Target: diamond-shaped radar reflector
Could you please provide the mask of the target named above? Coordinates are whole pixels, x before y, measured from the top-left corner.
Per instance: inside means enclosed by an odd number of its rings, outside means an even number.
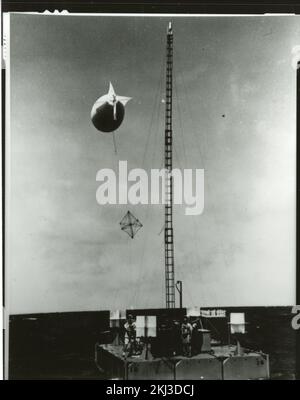
[[[143,225],[141,223],[129,210],[120,222],[121,229],[125,232],[133,239],[136,234]]]

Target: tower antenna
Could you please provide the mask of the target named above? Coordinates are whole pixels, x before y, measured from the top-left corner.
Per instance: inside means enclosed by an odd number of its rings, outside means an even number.
[[[166,298],[166,309],[175,308],[175,282],[174,259],[174,248],[173,225],[173,188],[172,165],[172,96],[173,74],[173,36],[172,23],[170,22],[168,26],[167,35],[166,62],[166,88],[165,111],[165,154],[164,158],[165,176],[165,232],[164,239],[165,261],[165,276]]]

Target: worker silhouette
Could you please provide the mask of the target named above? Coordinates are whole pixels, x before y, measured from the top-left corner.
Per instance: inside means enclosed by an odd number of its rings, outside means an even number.
[[[132,315],[130,314],[128,317],[126,322],[124,326],[125,330],[125,338],[124,355],[126,355],[129,357],[135,353],[136,349],[136,324]]]
[[[188,357],[192,356],[191,355],[191,346],[192,326],[188,321],[188,317],[184,317],[181,326],[181,332],[182,350],[183,356]]]

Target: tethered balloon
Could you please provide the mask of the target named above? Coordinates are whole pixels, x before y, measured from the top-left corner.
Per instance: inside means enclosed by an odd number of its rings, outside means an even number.
[[[124,118],[125,110],[125,106],[127,102],[131,99],[130,97],[120,96],[116,94],[112,85],[110,81],[108,93],[104,95],[97,99],[92,108],[91,113],[91,119],[96,129],[102,132],[113,132],[118,129],[122,122]]]

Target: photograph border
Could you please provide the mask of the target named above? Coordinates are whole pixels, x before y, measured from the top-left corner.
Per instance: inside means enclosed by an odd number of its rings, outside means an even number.
[[[2,22],[2,48],[6,45],[3,42],[3,14],[10,12],[35,12],[39,13],[47,10],[51,12],[67,10],[70,13],[81,13],[85,14],[96,13],[105,13],[120,14],[118,13],[135,14],[201,14],[253,14],[257,15],[270,14],[300,14],[300,6],[299,2],[294,0],[284,4],[279,0],[274,0],[271,5],[270,2],[255,0],[245,2],[236,0],[213,2],[209,3],[196,0],[192,0],[177,2],[166,0],[162,3],[162,1],[127,1],[121,0],[117,1],[93,1],[93,2],[81,0],[57,1],[42,1],[34,2],[30,1],[4,0],[2,4],[1,16]],[[2,296],[3,308],[5,311],[5,273],[4,268],[6,255],[5,254],[5,214],[6,210],[5,201],[5,189],[6,185],[5,178],[5,144],[5,129],[6,125],[5,116],[6,109],[5,104],[6,95],[5,90],[5,83],[6,75],[5,68],[2,60],[2,72],[1,76],[2,94],[1,98],[2,102],[1,106],[2,110],[2,186]],[[296,185],[296,217],[297,221],[296,228],[296,304],[300,306],[300,276],[299,253],[298,245],[299,239],[299,229],[298,225],[299,209],[299,161],[298,157],[299,153],[300,117],[300,70],[298,69],[297,89],[296,136],[297,134],[296,157],[297,178]],[[300,379],[300,356],[299,329],[297,335],[297,379]],[[5,327],[4,325],[2,345],[4,351],[5,333]],[[3,370],[5,365],[5,352],[3,352]],[[1,322],[5,320],[2,315]]]

